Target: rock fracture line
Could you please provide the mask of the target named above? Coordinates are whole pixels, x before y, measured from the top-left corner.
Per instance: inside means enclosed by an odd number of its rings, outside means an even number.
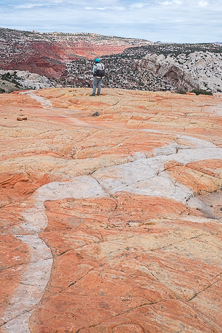
[[[49,248],[40,238],[38,234],[46,228],[48,221],[45,212],[45,201],[51,201],[71,198],[76,199],[97,198],[108,197],[118,192],[129,192],[135,194],[168,198],[181,202],[186,205],[194,207],[201,207],[205,204],[199,200],[195,199],[192,191],[169,177],[165,170],[165,164],[170,161],[176,161],[184,165],[197,161],[211,159],[222,159],[222,149],[217,147],[211,143],[190,137],[182,136],[193,144],[193,147],[180,146],[176,144],[160,148],[155,151],[156,156],[151,158],[145,158],[143,154],[139,154],[137,159],[132,162],[116,166],[104,168],[97,171],[91,176],[79,176],[68,182],[53,182],[43,186],[36,191],[29,200],[34,203],[32,208],[25,210],[23,214],[24,220],[22,227],[25,235],[17,235],[16,237],[29,246],[31,255],[31,259],[21,277],[21,282],[15,293],[5,314],[3,319],[5,323],[1,328],[3,333],[29,333],[29,318],[41,299],[50,277],[53,260],[51,252]]]

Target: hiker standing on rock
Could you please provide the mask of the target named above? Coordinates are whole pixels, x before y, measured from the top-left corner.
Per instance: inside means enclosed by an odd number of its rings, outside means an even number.
[[[105,73],[104,66],[97,57],[95,60],[95,63],[93,67],[93,91],[91,95],[89,96],[95,96],[96,90],[97,87],[97,95],[100,95],[101,89],[102,78],[104,77]]]

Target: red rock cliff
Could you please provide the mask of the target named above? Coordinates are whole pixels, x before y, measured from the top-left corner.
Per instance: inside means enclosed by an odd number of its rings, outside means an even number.
[[[144,40],[102,36],[95,34],[79,34],[45,33],[28,32],[5,29],[0,29],[0,42],[2,46],[0,49],[0,68],[5,69],[28,70],[32,72],[52,78],[59,78],[67,62],[75,60],[82,57],[92,58],[98,56],[124,52],[125,48],[150,44],[150,42]]]

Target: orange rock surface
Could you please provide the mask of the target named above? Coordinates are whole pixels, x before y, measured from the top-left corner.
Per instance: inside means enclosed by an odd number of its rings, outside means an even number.
[[[103,89],[100,97],[90,97],[90,89],[57,89],[1,95],[0,168],[0,268],[0,332],[37,333],[71,332],[80,333],[123,333],[222,332],[222,223],[222,101],[220,97],[170,94],[170,93]],[[28,118],[24,122],[16,119],[21,115]]]

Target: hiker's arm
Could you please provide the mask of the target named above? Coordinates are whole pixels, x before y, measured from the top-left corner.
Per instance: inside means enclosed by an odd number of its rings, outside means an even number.
[[[93,68],[92,72],[94,73],[92,74],[95,74],[97,66],[96,68],[96,65],[94,65]]]

